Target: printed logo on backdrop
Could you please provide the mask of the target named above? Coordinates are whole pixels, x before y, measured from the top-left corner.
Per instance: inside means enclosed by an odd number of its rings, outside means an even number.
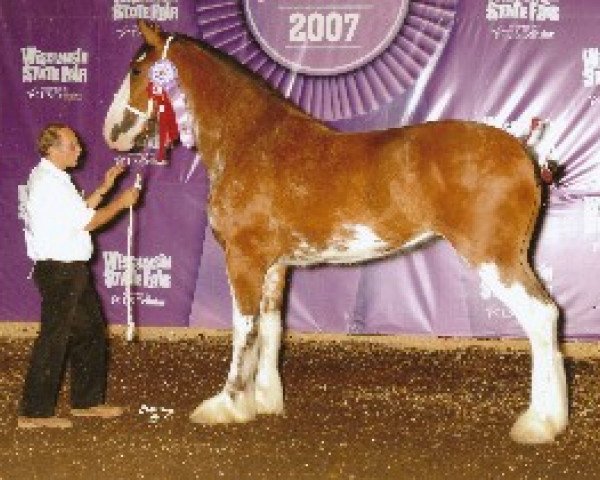
[[[595,240],[592,244],[592,253],[600,253],[600,198],[593,196],[586,196],[583,200],[584,205],[583,210],[583,226],[584,228],[583,233],[587,236],[595,237]]]
[[[66,51],[46,51],[32,45],[21,47],[22,69],[22,81],[27,87],[26,93],[29,99],[36,99],[70,101],[79,101],[83,100],[83,92],[77,87],[88,82],[88,76],[89,52],[81,48],[76,47],[72,50]]]
[[[145,150],[137,152],[128,152],[116,154],[113,158],[116,165],[132,166],[139,167],[146,167],[150,165],[155,165],[164,166],[168,164],[164,161],[158,160],[157,155],[159,145],[157,136],[147,138]]]
[[[590,90],[590,105],[594,105],[600,101],[600,96],[598,93],[598,86],[600,86],[600,47],[587,47],[582,49],[582,77],[583,87]]]
[[[375,111],[401,95],[415,83],[441,54],[451,30],[458,1],[432,2],[425,0],[274,0],[197,0],[199,32],[203,40],[230,55],[267,80],[271,85],[314,117],[324,120],[350,118]]]
[[[18,212],[17,213],[18,217],[25,225],[29,225],[29,216],[26,208],[26,204],[28,199],[29,190],[27,185],[18,185],[17,188]]]
[[[501,319],[514,318],[514,316],[503,304],[496,300],[496,297],[486,283],[480,280],[479,289],[480,298],[485,302],[485,309],[487,320],[497,320]],[[552,266],[543,263],[536,266],[536,271],[539,277],[542,281],[548,292],[552,295],[553,291],[554,270]]]
[[[588,97],[591,107],[600,102],[600,57],[600,47],[583,47],[581,56],[582,62],[582,81],[584,89],[588,92]],[[593,253],[600,253],[600,198],[590,195],[583,198],[584,208],[584,234],[596,237],[592,245]],[[600,159],[596,158],[595,161],[596,166],[595,175],[589,175],[587,179],[582,183],[581,187],[594,192],[600,191]]]
[[[140,36],[136,25],[135,21],[141,19],[154,22],[177,21],[179,18],[179,0],[113,0],[113,4],[111,8],[113,21],[118,23],[116,31],[119,38]],[[126,21],[128,23],[123,25]]]
[[[582,50],[582,70],[583,86],[587,88],[595,87],[600,85],[600,47],[589,47]]]
[[[496,39],[509,40],[552,40],[555,36],[553,25],[560,21],[560,0],[487,0],[486,13],[486,18],[492,27],[491,31]]]
[[[142,305],[154,307],[164,307],[166,302],[161,296],[160,292],[171,288],[172,257],[162,253],[153,257],[143,256],[132,258],[132,302]],[[126,288],[129,265],[129,257],[117,251],[104,251],[102,255],[104,262],[104,283],[106,288],[110,290]],[[111,304],[119,304],[126,305],[127,301],[124,289],[122,294],[111,294]],[[142,293],[133,289],[144,289]]]

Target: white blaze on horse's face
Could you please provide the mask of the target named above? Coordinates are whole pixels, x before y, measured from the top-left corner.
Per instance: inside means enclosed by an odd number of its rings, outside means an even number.
[[[131,88],[132,75],[130,71],[126,76],[116,94],[106,116],[103,131],[104,138],[109,148],[119,151],[131,151],[136,145],[136,138],[140,136],[146,128],[150,112],[141,112],[130,105],[131,97],[132,93]],[[138,64],[144,60],[146,53],[143,53],[136,61]]]

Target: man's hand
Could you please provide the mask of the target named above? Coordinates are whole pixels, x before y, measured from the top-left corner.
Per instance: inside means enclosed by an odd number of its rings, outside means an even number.
[[[102,194],[106,194],[113,187],[116,180],[125,170],[125,165],[115,165],[109,168],[105,174],[104,180],[100,188]]]
[[[135,187],[131,187],[123,191],[113,200],[106,206],[97,210],[89,223],[86,225],[85,230],[89,231],[93,231],[107,223],[115,217],[122,211],[127,208],[136,204],[139,198],[140,190]]]
[[[122,165],[114,165],[113,167],[109,168],[105,174],[104,180],[92,194],[85,199],[87,206],[90,208],[96,209],[100,204],[102,202],[103,198],[113,187],[117,177],[125,171],[125,167]]]
[[[134,187],[125,190],[118,196],[116,200],[121,208],[127,208],[136,204],[139,198],[140,192],[139,188]]]

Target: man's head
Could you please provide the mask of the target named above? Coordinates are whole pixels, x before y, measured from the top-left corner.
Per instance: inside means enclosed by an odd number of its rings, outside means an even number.
[[[41,155],[49,160],[62,170],[75,167],[82,150],[76,134],[68,125],[59,123],[54,123],[46,126],[39,135],[38,142],[38,150]]]

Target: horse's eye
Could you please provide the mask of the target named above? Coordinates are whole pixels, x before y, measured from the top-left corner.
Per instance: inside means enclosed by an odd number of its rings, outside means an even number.
[[[141,72],[142,71],[138,68],[134,67],[133,69],[132,67],[131,73],[132,71],[132,75],[136,76],[140,74]]]

